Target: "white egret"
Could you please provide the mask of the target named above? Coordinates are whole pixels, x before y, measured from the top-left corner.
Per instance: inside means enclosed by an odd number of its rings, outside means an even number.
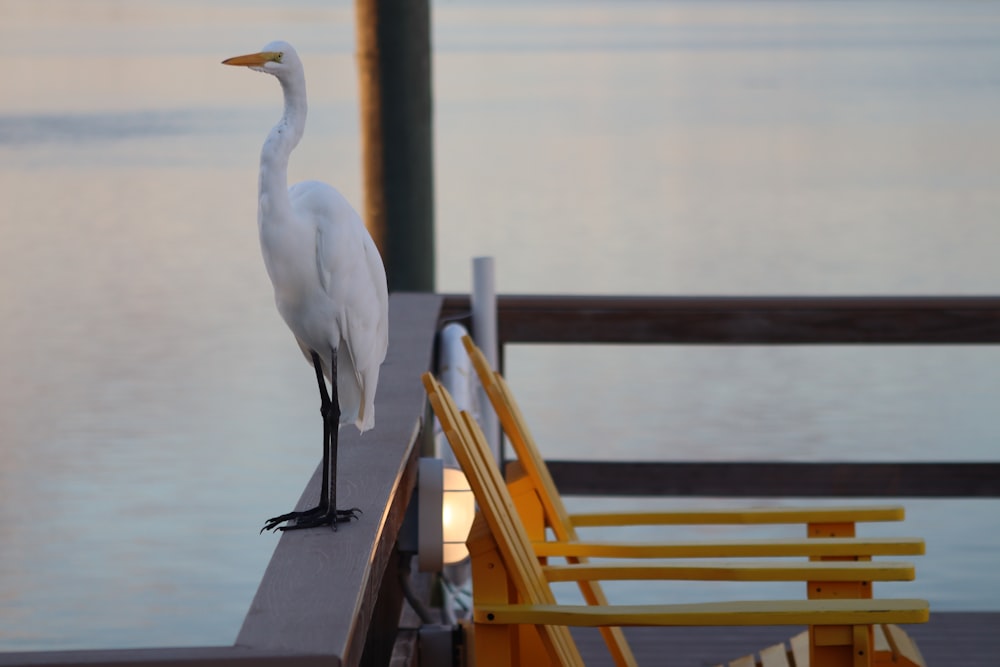
[[[302,138],[307,114],[307,103],[304,68],[293,46],[281,41],[270,43],[257,53],[229,58],[222,64],[246,67],[276,76],[284,95],[284,114],[267,136],[260,155],[258,226],[264,263],[274,288],[276,307],[314,369],[320,392],[323,423],[323,454],[321,494],[318,506],[308,511],[287,513],[267,520],[262,530],[283,530],[332,525],[355,518],[359,509],[340,510],[336,509],[337,439],[339,424],[353,422],[362,433],[374,426],[374,400],[380,367],[386,355],[388,339],[388,292],[383,262],[372,239],[355,210],[339,192],[323,182],[307,181],[287,187],[287,168],[290,154]]]

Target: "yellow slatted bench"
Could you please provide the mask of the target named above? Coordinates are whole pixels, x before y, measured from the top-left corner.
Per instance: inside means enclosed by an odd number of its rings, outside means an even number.
[[[613,580],[665,580],[730,581],[759,582],[766,581],[912,581],[916,575],[913,563],[888,561],[864,562],[822,561],[755,561],[739,560],[653,561],[644,560],[636,562],[592,563],[541,566],[544,576],[548,582],[564,582]]]
[[[603,604],[557,605],[537,555],[476,422],[469,414],[459,412],[445,389],[428,373],[423,378],[432,406],[477,498],[480,510],[468,540],[472,564],[474,595],[473,653],[477,667],[516,665],[583,665],[566,625],[606,627],[628,625],[809,625],[812,667],[863,667],[872,664],[873,624],[926,622],[929,611],[925,600],[825,599],[642,606],[614,606]],[[838,564],[815,562],[795,565],[804,569],[829,567],[858,570],[852,579],[871,581],[881,576],[873,564],[845,562]],[[575,570],[587,580],[591,577],[612,578],[614,568],[584,567]],[[739,566],[730,577],[743,576],[752,570],[760,578],[769,567]],[[565,579],[572,571],[573,564],[550,571],[550,575]],[[892,576],[909,577],[912,573],[905,565]],[[621,570],[628,577],[637,575],[636,566]],[[675,576],[664,564],[659,574]],[[647,576],[657,575],[654,567],[643,573]],[[796,541],[820,545],[824,540]],[[883,564],[887,572],[894,570],[893,564]],[[815,573],[802,571],[804,579]],[[676,570],[690,566],[674,564]],[[780,577],[793,576],[791,570]],[[849,537],[838,542],[853,542]],[[725,566],[716,564],[719,573]]]
[[[570,514],[565,507],[514,397],[502,376],[491,368],[485,356],[466,335],[463,342],[478,376],[517,458],[507,466],[507,482],[515,503],[539,556],[562,556],[573,562],[586,562],[587,558],[617,553],[618,544],[581,543],[576,528],[645,525],[734,525],[801,524],[810,538],[855,537],[858,522],[901,521],[905,515],[904,507],[896,505],[829,507],[784,507],[701,509],[661,512],[637,512]],[[842,559],[863,560],[880,555],[919,555],[924,553],[924,540],[913,538],[856,542],[785,543],[779,547],[767,541],[756,544],[740,543],[741,556],[809,556],[816,559]],[[630,545],[631,553],[627,557],[704,557],[735,556],[732,543],[700,543],[696,545]],[[616,628],[603,628],[602,635],[617,665],[624,667],[636,664],[622,632]],[[871,593],[864,582],[844,582],[838,585],[818,587],[811,582],[808,589],[810,597],[845,596],[869,597]],[[588,604],[605,604],[607,600],[598,582],[580,581],[579,588]],[[558,543],[544,542],[550,528]],[[572,552],[561,543],[578,544]]]

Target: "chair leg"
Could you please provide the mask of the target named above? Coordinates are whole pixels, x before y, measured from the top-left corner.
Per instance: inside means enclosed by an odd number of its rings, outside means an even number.
[[[926,663],[916,644],[903,629],[896,625],[888,624],[876,626],[874,635],[875,639],[874,649],[875,653],[874,667],[926,667]]]
[[[810,626],[810,667],[872,667],[874,655],[872,625],[860,625],[856,626]]]
[[[510,592],[505,568],[487,529],[480,532],[482,540],[474,543],[470,534],[471,573],[476,599],[485,602],[510,602]],[[475,667],[513,667],[518,664],[519,656],[517,637],[517,626],[475,623],[473,627],[473,658]],[[477,517],[477,522],[481,522],[481,517]],[[473,532],[478,528],[474,525]]]

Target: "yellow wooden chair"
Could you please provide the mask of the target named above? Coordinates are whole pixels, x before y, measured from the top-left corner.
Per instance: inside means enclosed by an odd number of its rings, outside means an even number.
[[[812,667],[864,667],[873,664],[874,642],[872,624],[926,622],[929,613],[926,600],[877,600],[869,598],[820,599],[668,605],[610,606],[606,604],[558,605],[548,582],[612,579],[714,579],[797,580],[815,582],[862,582],[869,587],[874,580],[901,580],[913,578],[912,565],[895,563],[803,561],[791,564],[759,563],[661,563],[620,566],[573,563],[583,554],[617,557],[802,555],[825,556],[843,554],[845,546],[868,555],[886,552],[889,542],[843,538],[802,540],[648,545],[608,545],[562,542],[549,554],[567,557],[569,565],[543,567],[538,560],[539,543],[532,544],[476,421],[467,413],[459,412],[445,389],[428,373],[422,378],[432,406],[476,496],[480,509],[468,541],[472,564],[474,595],[473,651],[477,667],[517,665],[583,665],[566,626],[615,627],[633,625],[683,626],[700,625],[810,625],[809,641]]]
[[[809,538],[834,538],[855,537],[857,522],[898,521],[904,519],[905,509],[897,505],[830,507],[787,507],[708,509],[677,511],[571,514],[567,511],[511,390],[500,373],[493,370],[484,355],[469,337],[465,335],[463,342],[479,378],[517,458],[507,466],[507,480],[516,505],[540,556],[564,555],[565,544],[579,544],[578,528],[640,525],[771,524],[803,524]],[[923,541],[917,539],[877,540],[885,550],[875,554],[863,552],[877,545],[857,546],[850,542],[844,542],[842,554],[824,556],[813,554],[812,558],[867,559],[872,555],[918,555],[924,553]],[[809,597],[871,597],[871,589],[865,582],[841,582],[834,585],[809,588]],[[617,665],[623,667],[636,664],[619,628],[602,628],[602,635]],[[588,604],[606,604],[606,598],[598,582],[579,581],[581,592]],[[904,657],[900,643],[881,643],[880,658],[897,666]],[[568,556],[569,562],[586,562],[588,556],[599,556],[617,548],[614,544],[587,549],[573,549],[580,556]],[[760,555],[781,555],[771,551],[776,545],[764,543]],[[547,527],[556,538],[556,543],[536,544],[545,539]],[[751,548],[745,543],[740,548],[744,554]],[[698,557],[710,557],[703,551]],[[713,545],[705,544],[706,549],[713,549]]]

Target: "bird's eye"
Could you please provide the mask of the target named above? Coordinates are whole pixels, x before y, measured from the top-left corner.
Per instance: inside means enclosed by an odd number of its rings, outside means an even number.
[[[278,52],[275,58],[276,62],[282,62],[283,56],[283,52]]]

